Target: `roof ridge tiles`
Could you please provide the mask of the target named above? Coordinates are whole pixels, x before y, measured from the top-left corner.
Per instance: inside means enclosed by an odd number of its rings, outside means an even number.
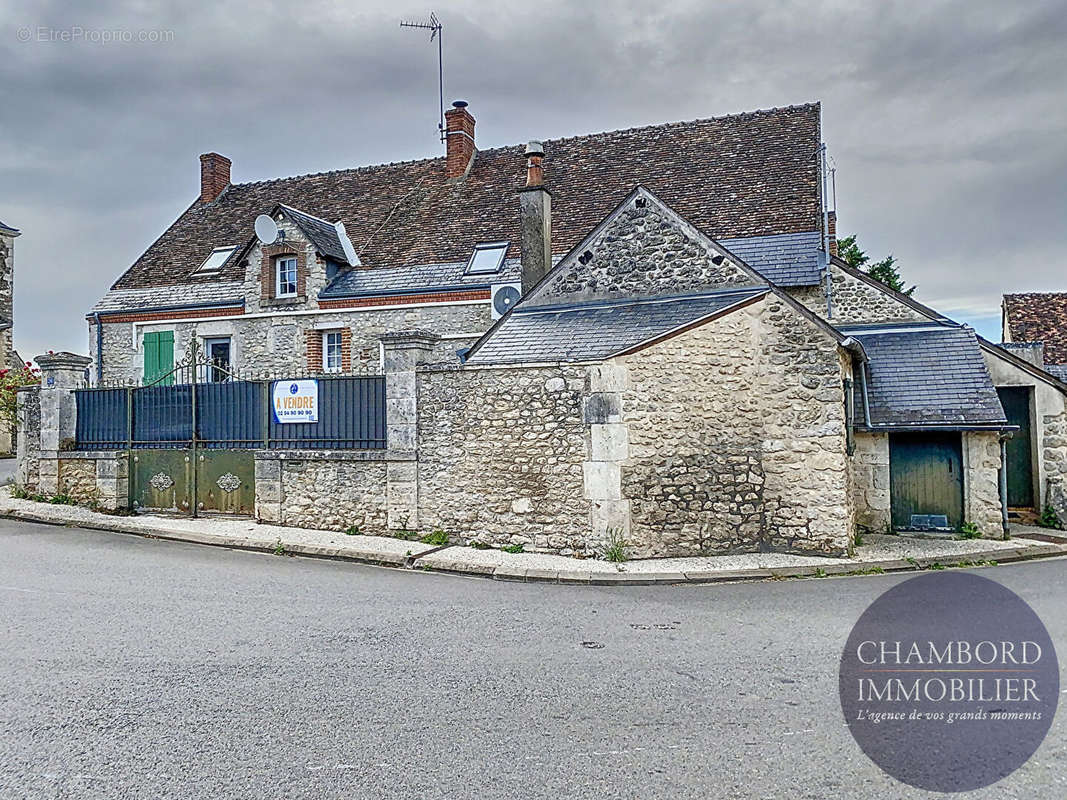
[[[749,111],[667,122],[633,126],[543,139],[544,144],[571,142],[577,140],[611,135],[635,133],[659,129],[672,129],[697,124],[724,121],[734,119],[743,120],[782,112],[806,110],[820,107],[821,100],[812,102],[757,109]],[[405,166],[442,161],[447,157],[443,154],[439,156],[416,159],[383,162],[323,171],[292,175],[232,184],[234,188],[262,185],[285,181],[318,177],[329,175],[367,171],[388,167]],[[526,143],[513,143],[487,148],[478,148],[477,152],[482,155],[523,147]]]

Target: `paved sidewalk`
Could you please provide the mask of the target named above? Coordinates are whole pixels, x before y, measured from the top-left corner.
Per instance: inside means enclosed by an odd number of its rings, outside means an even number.
[[[213,517],[195,519],[154,515],[112,516],[76,506],[56,505],[12,498],[9,486],[0,488],[0,517],[74,527],[95,529],[239,549],[348,560],[381,565],[483,576],[503,580],[596,584],[600,585],[704,582],[871,573],[1008,562],[1067,554],[1067,542],[1049,542],[1026,538],[1027,533],[1044,533],[1041,529],[1015,528],[1015,537],[1008,541],[935,539],[888,535],[867,535],[853,558],[844,559],[772,553],[642,560],[619,563],[531,553],[510,553],[459,546],[437,547],[415,541],[261,524],[248,519]]]

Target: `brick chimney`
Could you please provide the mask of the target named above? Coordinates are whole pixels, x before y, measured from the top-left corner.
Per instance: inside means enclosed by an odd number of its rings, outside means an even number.
[[[467,102],[458,99],[445,114],[446,138],[446,178],[457,179],[465,176],[469,171],[476,153],[475,142],[475,119],[467,110]]]
[[[201,169],[201,191],[200,198],[202,202],[207,203],[213,202],[230,185],[230,176],[231,160],[219,154],[212,152],[200,155]]]
[[[524,150],[527,158],[527,177],[526,186],[520,190],[520,229],[522,294],[528,293],[551,269],[551,194],[543,184],[544,174],[543,164],[544,148],[540,141],[530,141]]]
[[[830,252],[832,256],[839,256],[838,242],[836,238],[836,210],[830,210],[827,215],[829,234],[828,239]]]

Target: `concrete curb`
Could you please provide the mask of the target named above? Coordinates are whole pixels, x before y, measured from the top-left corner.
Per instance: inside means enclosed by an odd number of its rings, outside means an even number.
[[[697,570],[682,572],[614,572],[583,569],[563,570],[525,568],[518,564],[493,565],[447,558],[448,545],[429,549],[417,554],[393,552],[352,547],[340,547],[281,542],[284,554],[446,574],[477,576],[503,581],[596,586],[635,586],[721,583],[761,580],[853,576],[925,570],[936,564],[946,568],[983,562],[1008,563],[1067,555],[1067,545],[1051,544],[983,551],[952,556],[924,556],[912,559],[895,559],[816,566],[805,564],[768,568]],[[126,517],[87,521],[62,519],[26,511],[9,509],[0,511],[0,518],[63,527],[96,530],[254,552],[275,553],[277,547],[261,540],[190,531],[150,527]],[[437,555],[432,563],[419,563],[423,557]]]

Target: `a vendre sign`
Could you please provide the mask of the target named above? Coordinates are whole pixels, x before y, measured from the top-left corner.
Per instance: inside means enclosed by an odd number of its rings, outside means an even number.
[[[279,423],[317,423],[319,410],[318,381],[311,379],[304,380],[276,381],[273,386],[273,404],[275,421]]]

